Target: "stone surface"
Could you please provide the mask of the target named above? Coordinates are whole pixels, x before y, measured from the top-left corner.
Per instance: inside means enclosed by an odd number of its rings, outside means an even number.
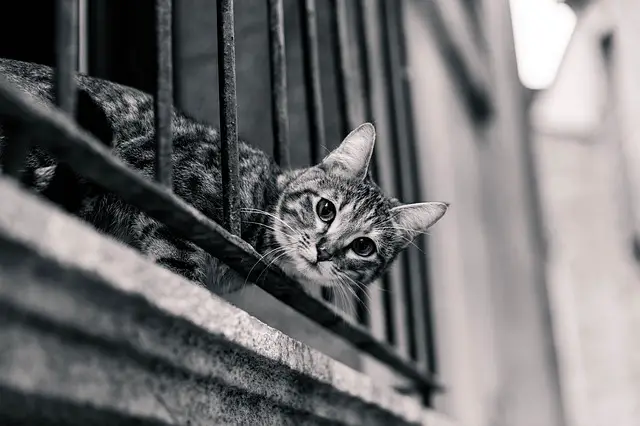
[[[13,182],[0,178],[0,358],[0,419],[2,424],[28,419],[28,425],[64,420],[66,424],[364,424],[368,425],[415,424],[437,425],[414,399],[399,395],[388,388],[277,331],[201,288],[147,261],[132,250],[98,234],[85,225],[19,189]]]

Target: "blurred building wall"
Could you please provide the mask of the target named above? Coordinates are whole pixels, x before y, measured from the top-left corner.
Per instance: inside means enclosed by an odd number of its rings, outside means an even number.
[[[548,258],[548,281],[560,367],[561,388],[569,426],[638,425],[640,420],[640,352],[637,345],[640,322],[640,279],[637,260],[633,256],[633,236],[637,234],[640,175],[638,118],[640,114],[640,53],[637,48],[640,31],[640,3],[632,1],[603,0],[582,6],[575,32],[554,85],[536,96],[531,111],[541,196],[549,245]]]
[[[435,404],[463,425],[546,426],[563,424],[555,355],[544,280],[543,248],[529,142],[529,129],[525,109],[526,94],[518,81],[508,1],[476,2],[481,38],[463,31],[467,26],[455,9],[466,2],[439,1],[462,54],[474,57],[471,77],[485,83],[494,111],[486,118],[476,118],[465,104],[464,90],[456,76],[455,64],[449,61],[450,50],[443,48],[438,31],[428,25],[422,0],[407,1],[405,16],[417,136],[421,153],[422,173],[426,198],[452,202],[448,215],[433,230],[429,238],[440,372],[448,391]]]

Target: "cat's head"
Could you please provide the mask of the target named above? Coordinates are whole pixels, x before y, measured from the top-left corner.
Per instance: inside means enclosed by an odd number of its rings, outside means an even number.
[[[301,282],[329,286],[365,285],[378,278],[400,252],[418,235],[426,231],[445,214],[448,204],[439,202],[404,204],[383,194],[378,186],[367,177],[375,142],[375,127],[366,122],[350,133],[341,144],[319,164],[310,168],[286,172],[278,178],[279,199],[274,212],[275,217],[271,224],[274,255],[279,256],[276,262],[284,272]]]

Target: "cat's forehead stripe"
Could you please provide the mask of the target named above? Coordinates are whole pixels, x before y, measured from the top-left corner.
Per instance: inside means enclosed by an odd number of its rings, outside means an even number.
[[[309,194],[313,195],[320,198],[320,194],[316,191],[312,189],[301,189],[288,194],[288,197],[293,199],[302,197],[303,196]]]
[[[308,195],[307,195],[303,197],[301,203],[302,207],[308,210],[311,210],[313,207],[313,203],[311,197]]]

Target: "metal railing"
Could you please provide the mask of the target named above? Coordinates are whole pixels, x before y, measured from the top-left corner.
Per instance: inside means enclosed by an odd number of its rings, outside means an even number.
[[[114,157],[102,142],[76,125],[74,120],[75,86],[73,79],[77,64],[78,0],[58,0],[55,86],[57,109],[36,104],[4,79],[0,79],[0,113],[16,123],[17,135],[4,149],[3,173],[18,177],[30,143],[39,145],[76,173],[96,182],[122,199],[170,227],[177,234],[222,260],[244,278],[260,277],[255,283],[270,294],[380,361],[411,381],[428,403],[431,392],[443,389],[436,379],[436,366],[430,318],[427,272],[424,255],[412,248],[400,258],[401,280],[387,275],[383,280],[385,302],[381,312],[388,326],[385,338],[374,337],[368,325],[365,302],[360,302],[355,316],[346,315],[331,304],[307,294],[301,285],[260,260],[258,253],[241,238],[238,205],[238,149],[233,0],[217,0],[219,89],[223,178],[224,224],[218,224],[172,193],[172,115],[173,111],[172,20],[172,0],[156,0],[157,67],[157,91],[155,95],[156,167],[155,182],[145,178]],[[354,71],[361,77],[365,119],[372,121],[376,118],[372,92],[378,90],[372,81],[373,65],[372,43],[381,43],[386,85],[383,95],[391,106],[390,129],[398,161],[409,165],[374,163],[372,173],[376,176],[380,167],[394,167],[397,175],[395,191],[406,201],[417,201],[420,191],[404,47],[400,2],[331,0],[333,43],[336,53],[337,94],[343,134],[357,124],[353,108],[354,97],[349,90]],[[283,0],[268,0],[268,26],[274,143],[274,159],[285,168],[289,163],[289,152],[284,17]],[[304,79],[313,162],[320,161],[324,144],[324,130],[318,42],[317,6],[315,0],[301,0],[299,6],[302,30]],[[376,36],[364,16],[365,7],[379,6],[380,30]],[[350,17],[356,36],[350,47],[356,49],[357,67],[349,67],[348,60]],[[401,329],[407,338],[406,347],[398,349],[394,336]],[[425,250],[424,240],[417,240],[418,249]],[[354,7],[354,13],[348,14],[348,7]]]

